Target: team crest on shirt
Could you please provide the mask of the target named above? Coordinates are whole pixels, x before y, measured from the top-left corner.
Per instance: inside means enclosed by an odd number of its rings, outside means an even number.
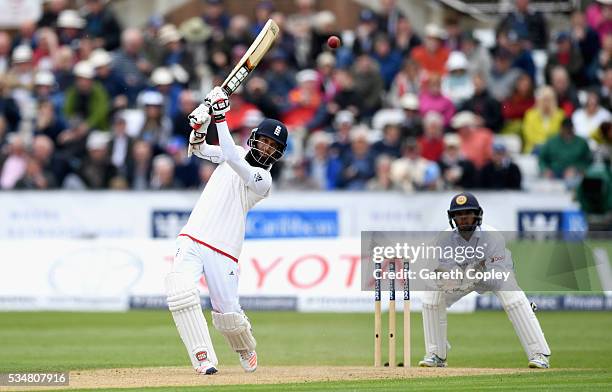
[[[456,197],[456,202],[458,205],[462,205],[466,203],[467,201],[467,197],[464,195],[460,195]]]

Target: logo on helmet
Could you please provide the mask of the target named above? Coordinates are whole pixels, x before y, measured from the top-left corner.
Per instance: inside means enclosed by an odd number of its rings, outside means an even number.
[[[274,131],[274,135],[279,136],[282,129],[280,125],[276,126],[276,127]]]
[[[455,200],[458,205],[464,205],[467,201],[467,197],[464,195],[460,195],[458,196],[457,196],[456,200]]]

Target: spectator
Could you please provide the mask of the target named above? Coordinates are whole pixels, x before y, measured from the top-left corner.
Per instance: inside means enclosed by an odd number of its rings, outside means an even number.
[[[457,132],[461,141],[461,153],[474,164],[477,169],[481,169],[490,158],[492,152],[493,136],[492,132],[488,129],[478,125],[478,118],[472,112],[464,111],[455,115],[452,120],[451,125]]]
[[[105,132],[95,130],[90,133],[87,139],[87,154],[78,171],[78,176],[87,189],[108,189],[113,178],[116,174],[116,169],[112,164],[108,152],[108,144],[110,136]]]
[[[160,153],[164,150],[172,133],[172,124],[170,119],[164,114],[163,107],[163,96],[158,91],[144,91],[139,99],[144,111],[143,115],[144,119],[139,135],[139,137],[149,142],[154,148],[154,152]]]
[[[374,49],[374,40],[375,36],[378,31],[377,20],[375,13],[369,9],[362,9],[359,15],[359,23],[355,29],[356,34],[353,46],[352,51],[355,56],[366,54],[372,54]]]
[[[400,103],[404,113],[404,120],[401,125],[402,133],[406,136],[416,138],[423,134],[423,129],[422,118],[420,112],[420,106],[418,96],[408,93],[401,96]]]
[[[58,151],[62,156],[69,157],[71,161],[78,162],[86,153],[86,144],[89,133],[89,128],[85,120],[79,117],[75,117],[67,121],[67,128],[60,132],[56,139],[56,146]]]
[[[335,56],[329,52],[321,52],[317,58],[316,63],[316,69],[318,73],[322,92],[323,92],[325,102],[329,102],[333,98],[337,91],[337,86],[333,79],[336,62]]]
[[[268,19],[270,19],[272,14],[274,11],[274,6],[272,2],[268,0],[260,0],[255,7],[255,20],[252,24],[250,30],[251,35],[256,36],[262,30],[266,23]]]
[[[187,85],[189,81],[196,82],[195,66],[194,59],[192,55],[186,48],[185,44],[183,43],[181,35],[174,25],[169,24],[162,27],[159,31],[159,41],[163,48],[160,65],[167,67],[171,70],[175,79],[183,85]]]
[[[418,64],[409,58],[406,58],[403,63],[402,67],[391,85],[387,100],[393,107],[401,107],[400,98],[406,94],[412,94],[417,95],[419,94],[422,81],[420,79],[420,72]]]
[[[154,69],[151,75],[150,82],[153,87],[150,91],[155,91],[160,93],[163,98],[163,111],[166,116],[171,117],[178,111],[179,97],[182,90],[182,87],[175,83],[175,79],[170,69],[166,67],[159,67]]]
[[[387,34],[392,38],[394,38],[402,19],[406,19],[405,18],[402,12],[397,6],[397,0],[381,0],[380,2],[381,8],[380,13],[378,16],[378,30]]]
[[[271,98],[281,111],[287,107],[287,98],[290,91],[296,86],[295,77],[289,67],[288,62],[288,56],[284,51],[277,49],[272,52],[269,57],[270,65],[264,76],[268,84],[268,90]]]
[[[443,42],[446,35],[443,29],[434,24],[429,24],[425,26],[425,39],[423,44],[413,49],[411,56],[428,75],[433,74],[441,75],[445,73],[445,68],[450,52],[448,48],[444,47]]]
[[[33,53],[33,64],[40,70],[52,71],[54,65],[54,60],[57,55],[57,51],[59,47],[58,37],[54,31],[48,28],[42,28],[37,33],[38,37],[38,44]]]
[[[19,30],[14,36],[12,43],[12,47],[15,48],[20,45],[29,46],[32,50],[38,45],[36,33],[36,24],[33,20],[25,19],[19,26]]]
[[[454,51],[459,51],[461,46],[462,35],[462,31],[461,27],[457,18],[453,16],[450,16],[444,19],[444,29],[446,33],[445,45],[449,50]]]
[[[146,81],[147,75],[152,71],[152,65],[145,57],[143,49],[143,37],[141,31],[135,28],[128,28],[123,31],[121,35],[121,47],[113,54],[113,65],[119,75],[122,75],[128,87],[126,93],[130,106],[135,105],[138,94],[143,90],[146,85]]]
[[[477,172],[473,163],[463,157],[461,153],[461,139],[457,134],[449,133],[444,136],[444,150],[438,164],[441,174],[441,178],[443,182],[444,189],[471,189],[476,187],[477,181]]]
[[[606,68],[612,66],[612,33],[606,33],[601,39],[601,47],[598,58],[598,64],[600,68]],[[612,7],[610,9],[612,12]]]
[[[39,162],[31,157],[27,157],[27,163],[24,175],[15,185],[14,189],[27,190],[39,190],[48,189],[50,186],[50,180],[45,175]]]
[[[32,153],[28,160],[26,170],[24,175],[17,183],[15,189],[51,189],[57,187],[57,180],[53,171],[53,151],[54,153],[53,143],[48,137],[41,135],[35,137],[32,144]]]
[[[59,115],[61,115],[63,104],[64,106],[64,97],[62,93],[56,90],[56,81],[54,75],[49,71],[43,71],[45,70],[36,72],[34,79],[34,87],[33,96],[37,103],[49,100],[53,105],[54,111]]]
[[[612,157],[612,122],[603,122],[600,126],[597,132],[593,137],[597,144],[594,150],[596,159],[605,160],[610,160]]]
[[[207,25],[213,28],[213,35],[222,35],[228,29],[230,22],[230,18],[225,10],[224,5],[222,0],[205,0],[202,5],[203,13],[202,17]]]
[[[564,112],[566,117],[570,117],[572,114],[580,105],[576,91],[572,85],[568,73],[564,67],[560,66],[556,66],[551,69],[550,76],[552,88],[553,88],[557,98],[557,104]]]
[[[364,190],[368,181],[374,176],[374,160],[372,155],[368,138],[368,131],[363,128],[357,128],[352,130],[350,135],[351,145],[350,149],[344,158],[342,164],[342,169],[339,181],[339,188],[351,190]]]
[[[342,161],[336,156],[332,155],[330,148],[332,140],[331,136],[324,132],[317,132],[310,137],[309,142],[309,149],[307,162],[309,175],[314,181],[315,185],[315,189],[326,190],[336,189],[338,185],[339,176],[342,169]]]
[[[543,15],[538,11],[534,11],[529,8],[529,0],[516,0],[514,10],[501,20],[497,28],[498,31],[508,31],[512,30],[528,38],[528,39],[536,49],[545,49],[548,42],[548,37],[547,24]]]
[[[330,148],[331,155],[343,159],[350,152],[350,135],[352,128],[355,123],[355,118],[352,112],[345,110],[341,110],[334,116],[334,140]]]
[[[609,111],[612,110],[612,66],[603,70],[603,74],[601,78],[601,86],[599,89],[600,101],[603,107]]]
[[[467,32],[462,35],[460,51],[461,50],[468,59],[468,71],[471,76],[474,76],[478,74],[485,75],[490,72],[492,65],[492,61],[490,53],[488,49],[481,45],[479,41],[474,36],[472,32]]]
[[[516,82],[520,76],[521,71],[517,69],[511,68],[512,54],[507,50],[503,48],[500,48],[495,52],[494,57],[493,66],[486,80],[487,80],[490,93],[498,102],[503,102],[511,93]]]
[[[395,49],[399,51],[403,58],[409,58],[413,49],[422,44],[422,40],[420,38],[413,30],[410,20],[406,16],[399,15],[396,23],[395,32],[388,32],[393,37],[393,45]]]
[[[23,113],[25,118],[28,113],[28,109],[32,103],[31,93],[33,88],[35,71],[32,61],[32,49],[28,46],[22,45],[15,48],[12,55],[12,61],[13,65],[10,70],[7,76],[9,81],[12,83],[12,94],[20,108],[21,113]]]
[[[588,140],[592,135],[596,133],[603,122],[610,121],[612,116],[609,111],[603,108],[599,104],[599,95],[594,91],[589,91],[587,94],[587,98],[585,106],[586,107],[576,110],[572,116],[572,122],[576,135]]]
[[[310,22],[301,18],[293,22],[291,30],[294,36],[294,45],[295,49],[292,55],[295,64],[299,69],[310,68],[314,59],[313,55],[313,34]]]
[[[131,151],[130,158],[127,163],[127,178],[131,189],[136,190],[144,190],[148,189],[151,176],[152,162],[152,147],[150,143],[142,139],[139,139],[134,141]]]
[[[554,90],[548,86],[542,86],[537,90],[535,95],[536,101],[535,106],[526,112],[523,124],[523,152],[530,153],[539,145],[543,143],[550,137],[558,132],[565,116],[564,111],[558,107]]]
[[[438,161],[442,154],[444,147],[443,141],[444,125],[442,116],[436,112],[431,111],[426,113],[423,120],[424,134],[420,137],[418,139],[419,148],[422,156],[429,161]]]
[[[380,74],[380,69],[376,62],[370,57],[366,55],[357,57],[353,70],[354,96],[347,96],[347,89],[350,85],[351,81],[343,79],[343,71],[337,71],[337,81],[339,88],[335,101],[345,103],[340,107],[355,111],[356,116],[371,117],[381,106],[385,87],[384,82]],[[340,101],[339,96],[343,96]]]
[[[552,178],[563,179],[569,188],[573,188],[578,185],[579,178],[592,161],[592,156],[586,140],[579,136],[575,135],[571,120],[565,119],[558,134],[550,137],[542,147],[539,154],[539,159],[540,167],[543,177],[548,178]]]
[[[423,116],[430,111],[434,111],[440,113],[443,117],[445,126],[449,124],[451,119],[455,112],[455,107],[450,99],[441,93],[441,81],[439,75],[434,74],[429,76],[427,83],[427,87],[421,91],[421,94],[419,98],[419,110]]]
[[[322,10],[317,13],[314,19],[312,39],[311,59],[316,59],[324,50],[328,50],[327,41],[330,36],[339,34],[337,28],[337,20],[335,14],[328,10]]]
[[[517,81],[511,96],[502,103],[502,113],[505,124],[502,133],[509,134],[516,134],[521,135],[522,131],[523,119],[527,110],[533,107],[535,103],[533,85],[532,79],[524,72]]]
[[[578,80],[578,85],[582,87],[593,84],[597,81],[598,55],[600,48],[600,40],[596,31],[590,27],[586,22],[585,14],[579,10],[575,10],[571,16],[571,40],[577,44],[584,62],[582,72]]]
[[[41,100],[39,104],[34,126],[34,135],[44,135],[49,138],[55,144],[57,144],[59,136],[67,127],[67,125],[60,115],[59,116],[52,102],[47,100]]]
[[[296,76],[298,86],[289,92],[289,101],[291,108],[283,115],[283,122],[288,126],[305,126],[308,122],[312,120],[317,110],[322,102],[322,95],[319,89],[317,72],[311,69],[307,69],[299,72]],[[234,103],[232,102],[233,108],[231,114],[234,110]]]
[[[52,0],[45,2],[46,6],[43,11],[42,17],[38,20],[38,27],[40,28],[44,27],[55,28],[57,27],[57,20],[60,13],[67,8],[67,0]]]
[[[123,78],[112,65],[112,58],[110,54],[103,49],[95,49],[89,59],[89,61],[94,68],[96,75],[96,79],[103,87],[111,100],[112,110],[118,110],[127,108],[128,104],[128,99],[126,93],[128,86]]]
[[[228,112],[226,116],[229,129],[233,132],[240,131],[244,127],[246,118],[248,114],[254,111],[258,111],[256,106],[246,101],[244,96],[242,87],[232,95],[231,107],[231,111]]]
[[[385,155],[394,158],[399,158],[401,155],[401,149],[402,137],[400,125],[392,123],[386,123],[383,129],[383,139],[376,142],[372,145],[372,153],[375,160],[381,155]]]
[[[2,164],[0,169],[0,190],[13,189],[19,180],[25,175],[28,162],[28,156],[26,152],[25,145],[23,138],[17,134],[13,134],[8,138],[8,142],[1,154],[7,158],[0,162]]]
[[[0,117],[4,117],[7,133],[18,131],[21,120],[21,113],[19,107],[16,102],[11,96],[11,87],[9,77],[0,73]]]
[[[58,39],[60,45],[65,45],[70,47],[74,50],[78,49],[79,40],[83,35],[83,29],[85,25],[85,20],[80,16],[76,10],[66,9],[61,12],[57,20]]]
[[[181,137],[186,140],[187,140],[190,129],[188,115],[199,105],[195,98],[192,90],[183,90],[179,97],[179,109],[172,119],[172,135]]]
[[[114,117],[112,127],[112,138],[110,141],[109,149],[110,153],[110,161],[115,168],[118,174],[127,179],[128,162],[130,153],[133,149],[134,139],[127,134],[127,124],[124,113],[117,113]]]
[[[413,138],[408,138],[405,142],[402,148],[402,158],[395,160],[391,166],[391,178],[394,184],[405,192],[410,193],[416,190],[434,189],[437,187],[440,175],[440,170],[436,163],[429,161],[421,156],[418,145],[417,140]]]
[[[391,176],[391,168],[393,159],[388,156],[384,155],[380,155],[376,160],[375,165],[375,177],[369,180],[366,185],[366,189],[370,191],[391,191],[400,190],[400,188],[392,181]]]
[[[181,137],[172,137],[166,147],[166,153],[173,159],[175,170],[174,170],[176,182],[182,188],[193,189],[197,189],[200,184],[198,173],[199,169],[198,163],[199,159],[192,159],[187,157],[187,141]]]
[[[319,189],[316,181],[308,175],[307,168],[307,162],[303,160],[299,159],[290,164],[291,173],[281,181],[279,188],[284,190],[299,191],[306,191]]]
[[[564,31],[557,34],[555,42],[557,47],[548,55],[548,63],[546,69],[548,74],[552,68],[558,66],[565,68],[571,80],[579,80],[584,71],[584,61],[579,47],[573,42],[569,33]]]
[[[73,50],[67,46],[61,46],[57,52],[57,57],[55,63],[55,72],[54,70],[55,77],[59,91],[64,92],[74,84],[74,78],[73,69],[75,58]]]
[[[471,76],[467,73],[468,63],[467,58],[462,52],[454,51],[450,55],[446,65],[448,73],[442,78],[442,94],[450,98],[455,106],[459,106],[464,102],[470,99],[474,94],[474,85]]]
[[[388,37],[384,35],[379,35],[375,38],[374,45],[374,49],[372,57],[377,61],[380,69],[379,74],[381,75],[384,82],[385,89],[389,88],[396,75],[400,69],[402,62],[402,55],[392,47]]]
[[[521,173],[518,167],[511,159],[507,153],[506,148],[503,144],[493,144],[493,153],[491,159],[482,169],[480,174],[481,188],[495,190],[517,190],[521,189]]]
[[[10,67],[11,57],[11,42],[10,35],[5,31],[0,31],[0,74],[4,74],[8,71]]]
[[[66,93],[64,112],[67,118],[70,119],[77,116],[84,119],[89,127],[103,130],[108,129],[108,117],[110,110],[110,103],[108,95],[100,83],[94,80],[95,73],[94,69],[90,63],[83,61],[76,64],[74,68],[74,74],[76,78],[75,85],[67,90]]]
[[[508,49],[511,54],[513,59],[512,63],[512,67],[528,74],[534,81],[536,77],[536,67],[530,50],[532,43],[528,40],[528,36],[522,34],[515,31],[509,31],[505,39],[500,37],[501,43],[500,45],[505,45],[506,49]]]
[[[112,51],[118,48],[120,43],[120,27],[118,21],[106,2],[102,0],[87,0],[85,7],[87,11],[85,19],[86,22],[84,30],[87,35],[94,40],[94,48],[104,48],[105,50]]]
[[[268,92],[268,85],[265,79],[258,76],[254,76],[250,78],[246,84],[245,93],[245,100],[258,108],[266,118],[278,118],[280,115],[279,110]]]
[[[173,159],[169,155],[162,154],[155,157],[152,162],[153,169],[151,174],[150,189],[157,190],[168,190],[182,188],[182,186],[175,177],[174,173],[175,167]]]
[[[253,38],[250,33],[249,28],[249,20],[244,14],[237,14],[231,16],[229,25],[224,35],[222,46],[229,49],[234,50],[238,47],[243,47],[245,52],[250,45]]]

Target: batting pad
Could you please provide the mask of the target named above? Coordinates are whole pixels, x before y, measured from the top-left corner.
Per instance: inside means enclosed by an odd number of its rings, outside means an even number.
[[[168,307],[171,312],[180,336],[187,349],[192,365],[196,369],[206,360],[216,365],[218,364],[217,357],[212,344],[206,320],[202,312],[200,301],[199,292],[188,275],[183,273],[172,272],[167,275],[165,281]]]
[[[437,291],[429,291],[423,293],[423,307],[422,311],[426,350],[428,354],[434,354],[445,361],[447,355],[447,318],[446,305],[444,297],[444,293]]]
[[[212,316],[213,324],[217,330],[224,335],[228,343],[233,350],[237,352],[246,350],[253,351],[256,346],[256,341],[252,333],[251,327],[250,323],[244,314],[232,312],[228,313],[220,313],[213,311]]]
[[[502,304],[517,334],[526,354],[529,358],[538,353],[547,355],[551,354],[550,350],[538,320],[524,292],[520,291],[499,291],[494,292]]]

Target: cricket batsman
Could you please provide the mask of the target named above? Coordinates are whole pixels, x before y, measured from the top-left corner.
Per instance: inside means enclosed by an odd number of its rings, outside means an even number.
[[[456,279],[453,285],[446,285],[443,280],[436,282],[438,288],[424,292],[422,311],[426,354],[423,360],[418,363],[421,367],[447,367],[447,308],[464,296],[473,291],[480,293],[492,291],[500,301],[510,320],[528,358],[528,367],[533,368],[549,368],[549,358],[551,352],[537,318],[526,296],[516,283],[510,251],[506,249],[505,240],[502,235],[490,226],[482,225],[483,210],[474,195],[465,191],[453,197],[448,212],[448,218],[452,230],[444,233],[437,245],[443,247],[469,247],[482,250],[480,257],[475,257],[471,260],[462,259],[461,264],[454,259],[435,259],[436,271],[466,271],[471,268],[471,274],[464,275],[480,276],[475,271],[482,275],[486,272],[495,273],[506,272],[509,279],[503,282],[501,280],[463,279],[459,284]]]
[[[232,349],[239,354],[240,364],[246,372],[254,372],[257,367],[256,343],[249,320],[239,304],[238,289],[238,260],[244,239],[246,215],[253,206],[270,194],[272,179],[269,171],[272,165],[283,156],[287,143],[288,132],[286,126],[277,120],[265,119],[252,131],[247,143],[249,150],[235,145],[229,131],[225,116],[230,108],[229,96],[219,87],[215,87],[207,96],[204,102],[189,115],[190,125],[193,129],[190,136],[190,148],[197,157],[219,164],[212,175],[193,210],[187,223],[177,238],[177,248],[172,269],[165,279],[168,306],[196,373],[209,375],[217,372],[218,360],[213,347],[206,320],[202,311],[199,294],[196,284],[204,273],[208,287],[212,308],[212,323],[225,338]],[[218,132],[219,146],[205,144],[205,133],[213,116]]]

